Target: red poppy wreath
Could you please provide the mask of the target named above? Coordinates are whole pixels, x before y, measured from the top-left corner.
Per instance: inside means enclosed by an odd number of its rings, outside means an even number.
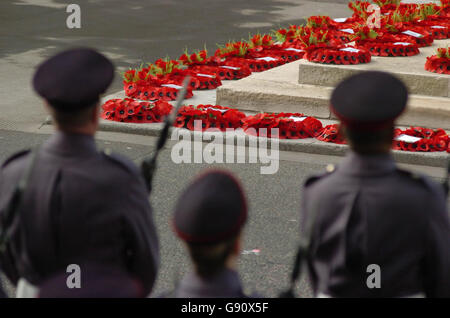
[[[425,64],[425,70],[432,72],[443,74],[447,74],[450,75],[450,48],[438,48],[437,50],[437,54],[430,57],[427,57],[427,60]]]
[[[427,31],[431,32],[434,39],[446,39],[450,37],[450,20],[449,18],[447,23],[446,23],[438,21],[428,20],[422,20],[419,22],[414,22],[418,25],[424,27]]]
[[[363,48],[369,51],[371,55],[385,57],[413,56],[419,54],[419,48],[415,41],[403,42],[398,41],[392,34],[388,33],[378,32],[365,26],[361,26],[355,34],[355,42],[357,48]]]
[[[323,127],[320,121],[313,117],[306,116],[300,113],[281,113],[275,114],[262,113],[253,116],[249,116],[243,119],[242,127],[247,134],[257,136],[267,137],[271,138],[271,128],[279,128],[278,137],[281,139],[300,139],[313,137],[317,135]],[[265,131],[261,131],[260,129],[266,129]]]
[[[125,93],[128,97],[136,98],[136,99],[153,101],[158,100],[169,101],[174,100],[178,97],[178,92],[185,77],[190,73],[180,69],[178,61],[158,59],[154,64],[149,64],[148,67],[141,67],[137,69],[130,69],[123,74],[123,81]],[[200,85],[198,78],[192,77],[188,90],[186,94],[186,98],[190,98],[193,96],[192,89],[197,89]]]
[[[195,121],[201,121],[201,130],[203,131],[209,128],[217,128],[224,132],[228,128],[234,129],[241,126],[241,121],[245,116],[245,114],[235,109],[218,105],[202,105],[194,106],[190,105],[188,106],[182,106],[178,112],[174,126],[181,128],[186,128],[190,130],[196,130]]]
[[[279,45],[274,45],[271,47],[258,52],[251,53],[252,58],[254,59],[267,57],[276,58],[281,58],[285,62],[290,62],[298,60],[302,58],[305,53],[305,51],[301,49],[293,48],[289,48],[283,47]]]
[[[148,123],[161,122],[165,116],[167,116],[172,111],[173,107],[169,103],[162,101],[158,101],[154,103],[138,101],[128,98],[124,99],[112,99],[105,102],[102,106],[101,118],[113,121],[137,123]]]
[[[346,144],[346,141],[343,135],[341,134],[339,124],[332,124],[324,127],[319,133],[316,137],[316,139],[326,142],[330,142],[338,144]]]
[[[394,39],[399,42],[409,42],[416,43],[420,47],[431,46],[434,40],[432,33],[423,28],[419,27],[402,27],[395,30],[394,29],[391,33]]]
[[[314,45],[307,48],[305,57],[309,61],[320,63],[330,64],[345,65],[365,63],[369,63],[371,60],[371,55],[367,49],[363,48],[357,48],[349,46],[344,46],[330,47],[326,45]]]
[[[403,130],[399,129],[395,129],[394,134],[393,149],[398,150],[410,151],[419,152],[426,152],[447,151],[449,146],[449,137],[447,133],[442,129],[438,129],[434,130],[426,128],[420,127],[410,127],[409,129]]]
[[[211,65],[194,65],[189,67],[193,72],[207,74],[213,74],[221,80],[235,80],[243,78],[249,76],[251,73],[250,69],[246,66],[241,64],[236,64],[230,63],[227,65],[219,65],[215,66]]]
[[[252,50],[252,44],[245,42],[241,41],[239,42],[227,43],[224,47],[220,48],[216,51],[215,56],[221,58],[228,66],[230,62],[238,66],[240,65],[248,67],[252,72],[259,72],[267,70],[281,65],[285,63],[285,62],[282,58],[278,57],[265,56],[253,58],[251,55],[252,53],[257,51],[254,47]]]

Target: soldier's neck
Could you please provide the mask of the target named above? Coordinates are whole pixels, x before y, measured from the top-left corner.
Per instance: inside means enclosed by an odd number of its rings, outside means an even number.
[[[67,128],[57,127],[57,130],[63,133],[68,134],[72,134],[85,135],[94,137],[96,133],[97,129],[93,127],[89,126],[85,126],[81,127],[73,127]]]

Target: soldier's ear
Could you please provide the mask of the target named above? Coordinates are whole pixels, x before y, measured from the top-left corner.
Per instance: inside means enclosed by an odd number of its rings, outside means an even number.
[[[240,255],[241,249],[241,233],[239,233],[236,238],[233,244],[233,254],[238,255]]]

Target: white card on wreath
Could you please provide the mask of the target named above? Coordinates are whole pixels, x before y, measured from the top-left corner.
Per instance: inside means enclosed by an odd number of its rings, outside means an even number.
[[[205,77],[214,78],[214,76],[212,75],[205,74],[199,73],[195,75],[198,75],[196,76]]]
[[[422,34],[414,32],[415,31],[408,30],[407,31],[403,31],[402,33],[408,35],[418,38],[422,38],[423,36]]]
[[[332,20],[339,23],[343,23],[346,22],[348,18],[336,18]]]
[[[273,61],[277,61],[277,59],[272,57],[262,57],[260,58],[256,58],[256,60],[263,60],[267,62]]]
[[[431,26],[431,28],[440,29],[445,29],[445,27],[441,26]]]
[[[356,53],[360,52],[360,50],[355,48],[349,47],[344,48],[340,49],[340,51],[344,51],[349,52]]]
[[[294,121],[295,122],[299,122],[304,121],[307,117],[305,116],[301,117],[295,116],[291,116],[287,118],[290,119]]]
[[[400,141],[406,142],[409,143],[414,143],[422,139],[422,138],[417,137],[404,134],[401,134],[395,138],[395,140]]]
[[[406,42],[396,42],[392,44],[397,45],[401,45],[405,46],[412,45],[412,43]]]
[[[351,34],[354,34],[354,30],[349,28],[345,29],[338,30],[344,32]]]
[[[183,87],[178,85],[172,84],[163,84],[160,86],[167,87],[178,89],[182,89]]]
[[[206,109],[209,109],[221,112],[222,113],[224,113],[228,111],[228,109],[221,109],[213,107],[210,107]]]
[[[287,51],[291,51],[300,52],[304,52],[304,50],[293,48],[287,48],[283,50]]]
[[[221,66],[219,67],[233,70],[240,70],[240,67],[225,66]]]

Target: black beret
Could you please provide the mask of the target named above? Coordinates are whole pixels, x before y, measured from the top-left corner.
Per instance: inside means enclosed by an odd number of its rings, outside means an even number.
[[[393,123],[396,118],[403,112],[406,107],[408,96],[408,92],[406,87],[403,82],[389,73],[377,71],[367,71],[349,77],[342,81],[334,90],[331,97],[331,109],[342,122],[344,125],[357,130],[377,130]]]
[[[85,48],[79,48],[66,51],[60,53],[43,62],[38,68],[34,75],[33,82],[34,88],[38,94],[48,101],[51,106],[60,111],[73,111],[80,110],[95,103],[99,100],[99,96],[104,93],[111,83],[114,76],[114,66],[105,56],[91,49]]]
[[[239,233],[247,218],[247,203],[242,189],[238,181],[230,173],[215,170],[206,173],[197,178],[182,194],[179,199],[174,214],[173,223],[176,233],[180,238],[189,243],[218,243],[234,237]]]
[[[49,278],[40,285],[38,296],[40,298],[142,298],[146,296],[143,291],[142,284],[136,279],[121,269],[102,264],[89,263],[80,265],[80,288],[69,288],[67,283],[70,273],[60,272]]]

